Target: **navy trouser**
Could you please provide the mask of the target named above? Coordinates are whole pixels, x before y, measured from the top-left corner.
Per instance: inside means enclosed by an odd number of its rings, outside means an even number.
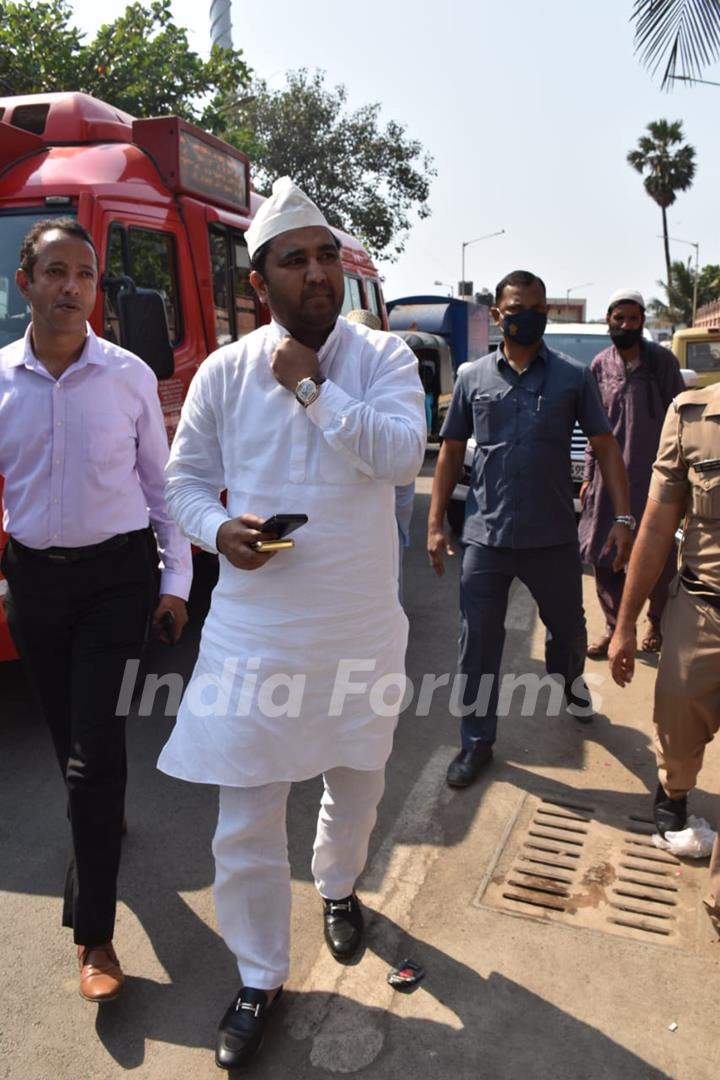
[[[515,578],[524,583],[537,603],[540,616],[547,630],[545,657],[548,674],[558,674],[567,685],[582,675],[586,656],[587,636],[582,596],[582,571],[578,542],[550,547],[522,549],[466,544],[463,556],[460,589],[459,673],[467,678],[459,701],[464,711],[477,702],[477,707],[461,719],[462,748],[471,749],[479,743],[493,743],[496,737],[500,666],[505,638],[505,619],[510,586]],[[481,677],[493,675],[491,691],[481,693]]]
[[[115,715],[126,662],[140,656],[150,610],[155,571],[146,531],[131,533],[126,546],[83,562],[56,564],[25,554],[10,540],[3,555],[2,568],[9,585],[6,606],[10,631],[39,697],[65,783],[72,838],[72,851],[64,891],[63,925],[73,928],[75,942],[92,948],[113,938],[126,780],[125,717]]]

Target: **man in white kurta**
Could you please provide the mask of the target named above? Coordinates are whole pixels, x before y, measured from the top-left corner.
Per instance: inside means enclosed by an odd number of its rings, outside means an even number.
[[[254,269],[250,279],[274,320],[214,354],[200,367],[189,392],[167,470],[168,506],[188,538],[208,550],[220,552],[220,576],[203,630],[198,661],[158,767],[175,777],[220,785],[220,813],[213,849],[216,861],[216,904],[221,932],[237,957],[243,988],[221,1022],[216,1061],[223,1068],[242,1067],[256,1051],[262,1034],[263,1011],[288,975],[290,894],[284,810],[291,782],[323,774],[325,785],[314,848],[313,875],[324,902],[325,938],[337,959],[347,960],[358,947],[363,922],[353,886],[365,863],[403,688],[407,622],[397,595],[398,538],[394,515],[394,487],[412,481],[422,464],[425,443],[424,400],[414,355],[400,339],[338,318],[344,287],[337,243],[318,210],[289,180],[282,180],[246,235]],[[261,521],[275,514],[308,514],[308,523],[293,534],[295,548],[268,555],[253,550]]]

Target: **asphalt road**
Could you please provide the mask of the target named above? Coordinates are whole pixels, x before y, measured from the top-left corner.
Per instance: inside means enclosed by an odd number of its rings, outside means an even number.
[[[716,1080],[718,1056],[716,1008],[720,986],[720,950],[701,913],[689,912],[690,934],[676,949],[491,909],[482,898],[519,807],[537,794],[558,798],[613,799],[623,813],[644,813],[656,779],[648,735],[654,660],[647,658],[626,695],[609,685],[603,665],[590,666],[599,678],[600,715],[590,729],[566,714],[521,716],[514,706],[502,721],[496,760],[484,781],[466,792],[450,793],[443,780],[457,740],[457,721],[447,713],[447,690],[437,691],[427,717],[407,712],[400,722],[383,802],[360,892],[370,914],[366,948],[357,964],[342,968],[329,958],[322,941],[321,910],[309,871],[320,784],[316,779],[294,786],[287,814],[293,886],[292,976],[262,1052],[248,1076],[305,1080],[355,1072],[377,1080],[405,1076],[499,1080],[632,1080],[667,1077]],[[130,1071],[143,1080],[194,1080],[219,1075],[211,1058],[215,1027],[236,986],[234,964],[215,928],[210,845],[216,814],[216,791],[171,780],[155,771],[155,761],[173,723],[159,699],[151,716],[129,720],[130,779],[116,944],[129,980],[119,1001],[99,1009],[80,1000],[71,936],[59,926],[61,887],[68,844],[62,790],[45,731],[20,670],[7,666],[0,675],[0,1076],[14,1080],[112,1080]],[[431,460],[418,484],[412,548],[405,554],[406,608],[411,622],[408,673],[418,685],[425,674],[455,671],[458,560],[440,582],[431,574],[423,550]],[[530,597],[518,589],[509,610],[505,667],[511,671],[542,672],[542,634]],[[193,595],[193,627],[177,650],[155,648],[146,658],[149,672],[190,671],[212,570],[205,564]],[[389,965],[408,955],[422,962],[428,975],[414,994],[402,995],[387,986]],[[718,754],[710,755],[693,807],[715,822],[720,818]],[[585,581],[590,631],[600,629],[591,579]],[[707,871],[702,864],[686,871],[695,882]]]

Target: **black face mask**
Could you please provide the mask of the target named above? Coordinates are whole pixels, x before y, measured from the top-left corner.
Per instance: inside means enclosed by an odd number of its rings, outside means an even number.
[[[504,337],[521,345],[528,346],[535,344],[542,338],[547,324],[547,314],[531,310],[524,310],[513,314],[504,316],[502,326]]]
[[[610,336],[615,346],[621,350],[625,350],[635,347],[643,338],[643,328],[634,328],[636,329],[618,330],[610,330]]]

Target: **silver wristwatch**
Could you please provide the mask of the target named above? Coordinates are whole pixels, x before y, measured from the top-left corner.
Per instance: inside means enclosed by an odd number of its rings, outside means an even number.
[[[297,399],[303,407],[307,407],[315,401],[319,395],[320,391],[320,383],[309,377],[305,377],[298,382],[295,391],[295,395]]]
[[[636,531],[637,525],[635,517],[631,515],[617,515],[614,519],[615,523],[624,524],[632,531]]]

